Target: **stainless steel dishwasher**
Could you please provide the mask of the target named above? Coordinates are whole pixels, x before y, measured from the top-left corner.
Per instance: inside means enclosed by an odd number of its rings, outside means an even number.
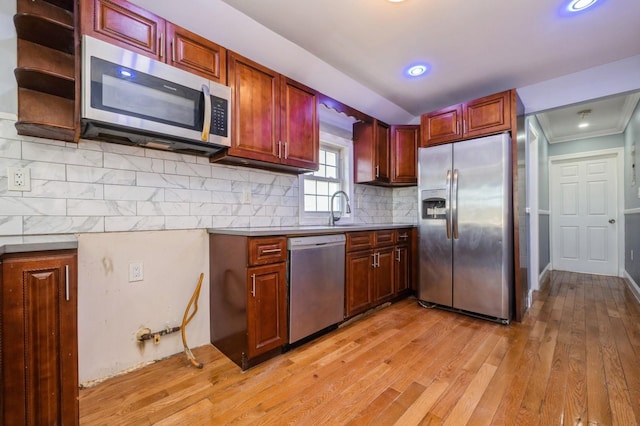
[[[344,318],[345,248],[345,234],[299,237],[288,238],[289,260],[289,343],[294,343],[321,330],[341,322]]]

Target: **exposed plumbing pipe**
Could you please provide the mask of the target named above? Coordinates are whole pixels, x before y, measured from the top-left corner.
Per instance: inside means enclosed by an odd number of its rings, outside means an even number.
[[[197,312],[198,308],[198,300],[204,276],[204,273],[201,273],[195,290],[188,304],[184,314],[181,329],[182,339],[185,353],[187,357],[194,366],[200,369],[203,369],[203,364],[197,361],[191,350],[189,348],[187,344],[185,331],[186,325],[190,322]],[[189,315],[189,311],[192,305],[194,306],[193,312]]]

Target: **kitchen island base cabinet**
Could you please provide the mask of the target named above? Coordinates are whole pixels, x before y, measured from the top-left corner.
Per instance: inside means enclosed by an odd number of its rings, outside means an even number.
[[[75,250],[60,251],[6,254],[0,260],[0,373],[2,378],[0,397],[0,424],[7,425],[79,425],[77,334],[77,256]]]
[[[244,370],[282,352],[282,347],[287,343],[287,331],[286,237],[252,237],[218,234],[210,234],[210,323],[211,341],[214,346]]]

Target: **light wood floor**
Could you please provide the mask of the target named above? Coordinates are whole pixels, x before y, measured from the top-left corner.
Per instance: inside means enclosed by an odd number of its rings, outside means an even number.
[[[410,298],[377,312],[306,345],[244,372],[209,345],[193,351],[205,365],[203,370],[194,369],[181,354],[80,392],[80,420],[83,425],[142,425],[293,424],[312,425],[373,424],[530,425],[635,425],[640,423],[640,306],[620,279],[554,271],[546,288],[535,295],[534,303],[523,323],[504,326],[449,312],[421,308]]]

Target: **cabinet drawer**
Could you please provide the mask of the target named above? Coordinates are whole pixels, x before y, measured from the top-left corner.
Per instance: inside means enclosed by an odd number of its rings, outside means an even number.
[[[286,260],[286,237],[269,237],[267,238],[251,238],[249,241],[249,265],[259,265],[272,263],[283,262]]]
[[[395,244],[395,240],[396,232],[395,230],[382,230],[378,231],[375,231],[375,236],[374,243],[375,247],[387,245],[391,245]]]
[[[410,242],[411,236],[411,230],[409,229],[400,229],[396,230],[396,244],[407,244]]]
[[[367,249],[373,247],[374,243],[374,232],[366,231],[360,232],[350,232],[346,233],[346,250],[351,251]]]

